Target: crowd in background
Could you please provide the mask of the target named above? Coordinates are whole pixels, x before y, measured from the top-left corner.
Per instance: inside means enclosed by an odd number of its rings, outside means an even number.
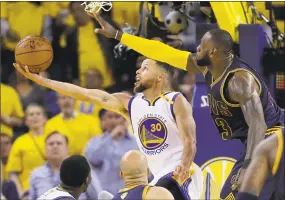
[[[132,93],[136,70],[145,58],[139,55],[135,55],[126,60],[116,59],[113,49],[119,42],[94,34],[93,30],[100,25],[88,16],[80,2],[1,2],[1,134],[1,177],[2,193],[6,199],[14,199],[25,198],[34,200],[49,189],[59,184],[59,165],[68,155],[79,154],[85,155],[92,167],[92,182],[90,188],[79,198],[84,199],[95,199],[97,193],[103,189],[115,194],[119,189],[123,187],[123,183],[119,176],[119,161],[122,155],[131,149],[137,148],[130,126],[123,117],[113,112],[105,110],[92,103],[79,101],[39,86],[28,80],[16,71],[12,65],[14,61],[14,49],[18,41],[26,35],[41,35],[50,41],[54,50],[54,60],[48,70],[40,75],[56,80],[73,83],[89,89],[100,89],[111,93],[122,92]],[[113,7],[110,12],[102,12],[102,17],[119,29],[127,22],[138,29],[139,23],[139,2],[113,2]],[[196,78],[177,71],[173,80],[173,88],[184,92],[191,99]]]

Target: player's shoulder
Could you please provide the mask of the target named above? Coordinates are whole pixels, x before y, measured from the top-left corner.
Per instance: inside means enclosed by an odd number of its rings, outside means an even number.
[[[146,198],[147,200],[158,199],[159,196],[159,199],[170,200],[174,200],[174,198],[172,194],[166,189],[162,187],[153,186],[155,187],[149,187],[148,192],[147,190]]]

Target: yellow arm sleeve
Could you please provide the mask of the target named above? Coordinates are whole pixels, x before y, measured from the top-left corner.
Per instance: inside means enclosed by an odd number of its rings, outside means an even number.
[[[186,51],[182,51],[169,46],[161,42],[147,39],[135,36],[125,33],[124,32],[121,39],[121,43],[122,43],[141,54],[151,59],[166,63],[167,63],[172,66],[178,68],[185,70],[187,69],[187,66],[188,58],[191,53]]]

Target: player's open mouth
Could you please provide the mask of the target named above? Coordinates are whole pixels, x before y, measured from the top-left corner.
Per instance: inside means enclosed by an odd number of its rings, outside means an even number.
[[[134,83],[135,87],[140,81],[139,77],[136,76],[136,82]]]

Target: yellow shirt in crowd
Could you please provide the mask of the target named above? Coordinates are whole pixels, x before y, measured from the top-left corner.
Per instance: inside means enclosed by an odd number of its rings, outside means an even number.
[[[89,115],[80,113],[75,113],[75,117],[71,119],[66,119],[68,120],[63,119],[63,115],[59,114],[49,120],[48,121],[45,126],[45,136],[48,136],[48,134],[54,131],[58,131],[63,134],[67,136],[69,140],[69,153],[70,155],[77,154],[82,154],[88,141],[94,136],[103,134],[102,133],[101,127],[100,125],[100,121],[96,120],[97,119]]]
[[[40,136],[34,136],[29,132],[25,134],[16,139],[12,146],[8,160],[7,167],[6,165],[6,170],[8,173],[17,172],[19,173],[19,179],[22,187],[24,191],[28,190],[29,189],[29,185],[30,173],[36,168],[44,164],[45,160],[43,156],[45,155],[45,146],[44,135]]]
[[[76,103],[76,109],[78,112],[87,114],[91,115],[96,118],[96,120],[100,121],[99,115],[99,111],[103,108],[99,106],[90,102],[82,101],[78,100]]]
[[[9,116],[20,117],[20,118],[24,117],[24,114],[23,109],[21,104],[20,99],[16,91],[11,87],[7,85],[1,83],[1,95],[0,99],[1,103],[1,114],[4,116]],[[1,133],[2,133],[6,134],[11,137],[13,136],[13,132],[12,128],[3,124],[0,124],[1,128]]]

